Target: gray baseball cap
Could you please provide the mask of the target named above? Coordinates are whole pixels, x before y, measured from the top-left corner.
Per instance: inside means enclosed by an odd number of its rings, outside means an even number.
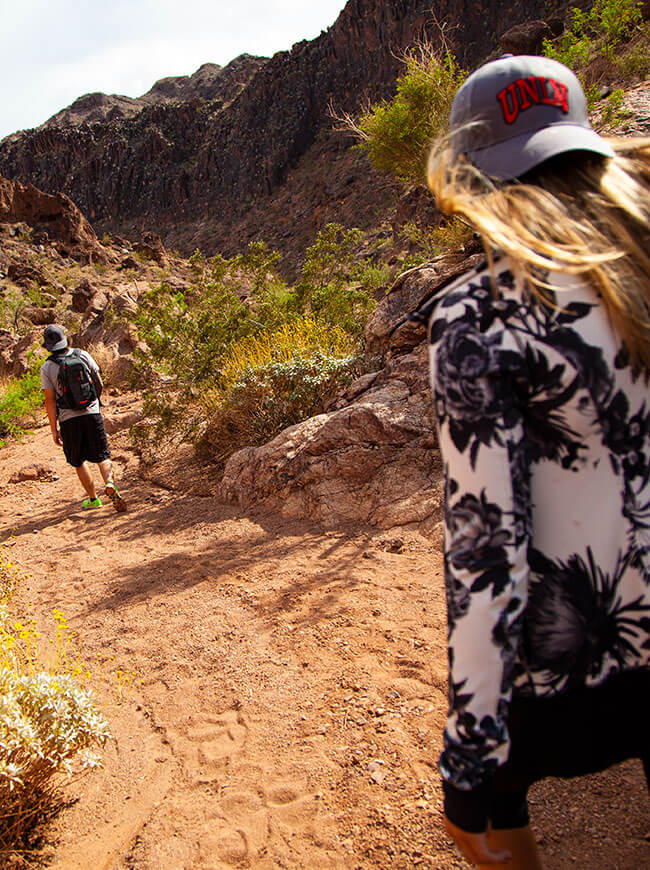
[[[482,66],[471,75],[461,87],[454,98],[450,116],[451,146],[455,156],[465,153],[474,165],[487,175],[500,180],[515,179],[554,155],[573,150],[586,150],[608,157],[614,157],[614,150],[592,129],[587,117],[586,101],[581,85],[572,71],[559,62],[541,56],[507,55]]]
[[[68,344],[65,333],[62,327],[58,325],[50,325],[45,328],[43,335],[43,347],[50,351],[54,351],[67,348]]]

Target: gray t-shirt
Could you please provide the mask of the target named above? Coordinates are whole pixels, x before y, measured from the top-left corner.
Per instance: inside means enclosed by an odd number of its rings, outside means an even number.
[[[41,389],[54,389],[57,399],[61,394],[58,385],[58,380],[59,368],[58,364],[48,359],[42,365],[40,371]],[[100,414],[100,409],[99,400],[94,400],[85,410],[75,410],[57,407],[58,417],[59,421],[63,422],[74,417],[90,414]],[[91,371],[95,373],[99,374],[99,368],[93,358],[85,351],[79,350],[80,355]],[[64,355],[69,355],[73,350],[69,348]]]

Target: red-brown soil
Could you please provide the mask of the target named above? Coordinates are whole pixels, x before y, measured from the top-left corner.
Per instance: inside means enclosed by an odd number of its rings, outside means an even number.
[[[119,515],[109,505],[93,513],[82,511],[80,486],[45,428],[0,452],[0,553],[30,573],[17,602],[28,605],[45,628],[51,608],[59,607],[79,633],[84,656],[104,682],[117,667],[137,673],[136,685],[121,705],[106,688],[99,694],[117,739],[104,753],[105,768],[69,786],[69,795],[78,799],[53,823],[45,853],[54,868],[86,870],[225,870],[232,867],[322,869],[467,868],[447,840],[441,825],[441,795],[436,766],[446,708],[445,613],[440,543],[409,529],[386,532],[357,527],[327,529],[307,523],[288,523],[274,514],[240,514],[211,497],[212,482],[208,474],[187,475],[186,456],[168,476],[169,490],[142,479],[124,434],[111,438],[119,478],[131,509]],[[572,782],[550,781],[532,790],[532,812],[546,868],[635,869],[650,866],[650,815],[640,764],[629,762],[606,773]],[[60,479],[7,483],[16,469],[37,461],[53,465]],[[639,715],[647,715],[647,699],[639,699]]]

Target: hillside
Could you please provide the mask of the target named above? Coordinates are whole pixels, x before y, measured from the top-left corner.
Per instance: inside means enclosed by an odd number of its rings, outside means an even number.
[[[477,3],[421,0],[350,0],[335,23],[317,38],[276,55],[256,69],[246,64],[250,77],[230,104],[201,95],[187,83],[155,88],[141,101],[150,102],[163,91],[170,98],[147,105],[132,115],[133,106],[91,95],[83,111],[70,107],[41,128],[10,137],[0,144],[0,175],[30,183],[47,192],[64,192],[82,209],[100,234],[107,230],[133,236],[144,230],[160,233],[166,245],[190,253],[195,248],[234,254],[250,239],[263,237],[272,245],[295,256],[328,220],[342,221],[354,214],[356,226],[372,226],[396,195],[393,183],[370,171],[365,160],[349,151],[351,141],[332,131],[329,106],[353,112],[367,99],[375,100],[392,94],[402,51],[423,35],[439,42],[438,22],[444,22],[460,62],[469,69],[497,47],[499,35],[522,21],[543,17],[560,5],[552,0],[506,5],[490,0]],[[93,111],[101,113],[124,112],[124,117],[93,120]]]

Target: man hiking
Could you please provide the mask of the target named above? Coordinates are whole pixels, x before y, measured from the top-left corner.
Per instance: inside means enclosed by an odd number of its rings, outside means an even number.
[[[98,366],[93,358],[85,351],[68,347],[67,339],[63,328],[57,324],[45,327],[43,346],[51,353],[40,369],[41,387],[44,392],[46,409],[54,442],[63,448],[67,463],[74,467],[87,496],[82,503],[84,510],[102,507],[102,501],[97,494],[88,463],[97,463],[105,485],[105,493],[119,513],[126,510],[126,503],[115,486],[109,447],[100,408],[99,397],[103,387]]]

